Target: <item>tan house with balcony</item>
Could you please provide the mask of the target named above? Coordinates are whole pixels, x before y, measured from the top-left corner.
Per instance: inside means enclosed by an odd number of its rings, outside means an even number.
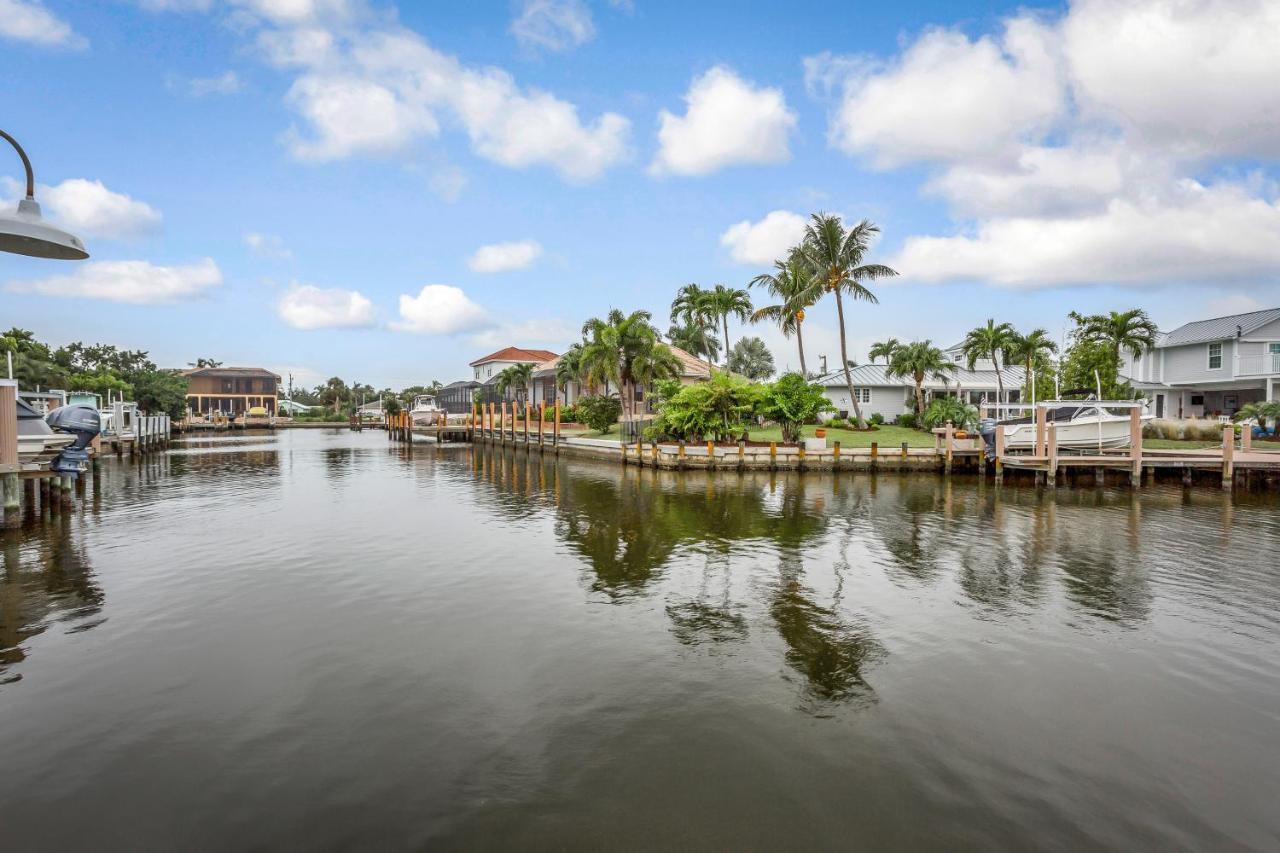
[[[187,409],[191,412],[202,415],[218,412],[225,414],[243,415],[249,408],[263,406],[271,416],[277,413],[280,376],[261,368],[227,367],[206,367],[182,371],[188,382],[186,398]]]
[[[1149,411],[1157,417],[1178,418],[1231,416],[1248,403],[1277,399],[1280,394],[1280,307],[1188,323],[1161,335],[1154,350],[1136,359],[1126,353],[1121,372],[1151,403]]]

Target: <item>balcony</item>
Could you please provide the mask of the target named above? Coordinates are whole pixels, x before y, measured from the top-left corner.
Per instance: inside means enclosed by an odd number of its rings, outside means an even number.
[[[1266,353],[1253,355],[1243,355],[1239,357],[1237,372],[1237,376],[1267,376],[1280,374],[1280,353]]]

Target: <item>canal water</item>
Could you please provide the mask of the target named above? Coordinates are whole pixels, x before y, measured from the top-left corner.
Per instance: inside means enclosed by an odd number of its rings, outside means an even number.
[[[484,448],[417,445],[411,456],[380,433],[298,431],[188,439],[142,462],[109,461],[80,509],[4,538],[0,599],[0,845],[9,850],[885,850],[1276,850],[1280,843],[1280,508],[1273,498],[1179,489],[1038,491],[919,476],[661,473]]]

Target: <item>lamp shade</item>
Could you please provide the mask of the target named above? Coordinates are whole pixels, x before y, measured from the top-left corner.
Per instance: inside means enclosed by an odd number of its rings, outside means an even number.
[[[0,213],[0,251],[48,259],[81,260],[87,259],[89,255],[80,239],[73,235],[49,224],[43,220],[39,204],[32,197],[19,200],[16,212]]]

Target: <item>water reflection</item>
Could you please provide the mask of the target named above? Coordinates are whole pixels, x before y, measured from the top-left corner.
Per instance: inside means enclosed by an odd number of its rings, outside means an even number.
[[[26,642],[59,623],[68,624],[67,632],[85,631],[102,623],[100,616],[104,595],[94,576],[82,544],[73,532],[80,521],[70,512],[63,512],[44,524],[40,539],[25,539],[20,530],[3,533],[3,577],[0,581],[0,684],[20,680],[22,674],[11,670],[27,657]]]

